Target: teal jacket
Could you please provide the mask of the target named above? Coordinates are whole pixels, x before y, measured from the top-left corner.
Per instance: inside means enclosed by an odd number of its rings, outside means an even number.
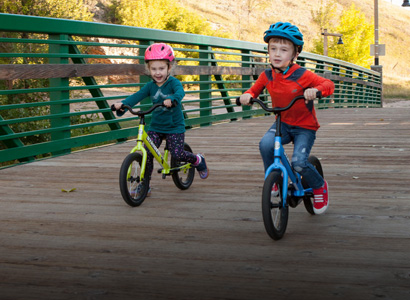
[[[180,81],[171,75],[166,82],[160,87],[153,81],[148,83],[137,92],[127,97],[127,98],[121,102],[132,107],[149,96],[153,104],[162,103],[164,100],[169,99],[177,105],[171,108],[161,107],[154,110],[152,114],[152,119],[148,130],[166,134],[175,133],[185,133],[185,124],[181,102],[185,94],[183,87]],[[117,114],[120,116],[123,114]]]

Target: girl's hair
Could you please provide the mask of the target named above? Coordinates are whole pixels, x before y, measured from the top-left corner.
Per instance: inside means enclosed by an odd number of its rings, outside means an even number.
[[[171,62],[170,61],[161,59],[161,61],[164,61],[167,65],[170,76],[176,64],[175,60]],[[150,75],[150,63],[156,60],[148,60],[147,62],[146,60],[145,68],[147,75]]]

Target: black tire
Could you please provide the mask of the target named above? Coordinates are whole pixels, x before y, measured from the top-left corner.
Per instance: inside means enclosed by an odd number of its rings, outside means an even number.
[[[323,171],[321,164],[318,158],[312,155],[310,155],[308,159],[310,163],[314,166],[321,176],[324,178]],[[311,215],[315,215],[313,208],[313,197],[305,196],[303,199],[304,205],[306,209]],[[305,189],[309,187],[306,181],[302,177],[302,184]]]
[[[195,174],[195,169],[196,168],[192,167],[185,172],[181,170],[182,171],[173,172],[172,174],[172,178],[175,184],[179,189],[184,190],[188,189],[191,185],[193,182]],[[179,161],[173,157],[171,157],[171,168],[175,168],[186,163],[186,162]],[[184,143],[184,150],[192,153],[192,149],[190,147],[187,143]]]
[[[129,205],[135,207],[141,205],[145,199],[147,195],[149,188],[149,179],[140,180],[141,165],[142,159],[142,155],[138,153],[130,153],[124,160],[121,167],[119,177],[119,182],[121,194],[125,202]],[[130,177],[128,179],[128,171],[130,167],[131,169]],[[136,192],[138,187],[138,193]]]
[[[280,173],[276,171],[269,174],[264,183],[262,195],[262,209],[264,226],[266,231],[271,238],[275,240],[278,240],[282,238],[286,230],[288,221],[289,205],[283,205],[282,188],[282,183],[283,179]],[[276,195],[272,195],[272,188],[275,182],[278,185],[279,191]]]

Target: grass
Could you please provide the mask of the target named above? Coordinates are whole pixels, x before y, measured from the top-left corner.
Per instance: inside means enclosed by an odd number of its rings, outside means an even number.
[[[388,99],[393,99],[410,100],[410,79],[396,78],[386,76],[384,77],[383,88],[383,98]]]
[[[313,40],[320,36],[320,29],[312,20],[311,11],[316,11],[329,0],[302,0],[298,1],[280,0],[241,1],[223,0],[204,0],[199,2],[195,0],[176,0],[181,4],[193,11],[199,13],[211,23],[214,28],[231,33],[233,39],[239,39],[251,42],[261,43],[263,33],[271,23],[279,21],[287,21],[297,24],[303,32],[308,53]],[[386,44],[386,55],[380,57],[380,63],[383,67],[384,83],[384,98],[391,98],[410,99],[410,91],[408,87],[410,80],[407,74],[410,74],[410,68],[408,64],[408,50],[410,46],[410,39],[406,38],[410,35],[410,12],[402,7],[394,5],[387,1],[379,1],[379,44]],[[335,3],[338,16],[344,10],[350,7],[352,3],[364,13],[368,22],[373,23],[374,15],[374,0],[340,0]],[[246,3],[253,5],[249,17],[246,13]]]

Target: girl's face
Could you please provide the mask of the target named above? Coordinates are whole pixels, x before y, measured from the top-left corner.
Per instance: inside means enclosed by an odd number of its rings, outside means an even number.
[[[295,49],[293,43],[285,39],[277,39],[273,38],[269,41],[268,48],[269,58],[272,65],[276,68],[278,68],[284,71],[289,65],[293,59],[297,57],[298,53],[295,56]]]
[[[154,60],[149,62],[148,68],[151,76],[160,87],[167,80],[169,73],[168,74],[169,69],[168,64],[166,61],[162,60]]]

